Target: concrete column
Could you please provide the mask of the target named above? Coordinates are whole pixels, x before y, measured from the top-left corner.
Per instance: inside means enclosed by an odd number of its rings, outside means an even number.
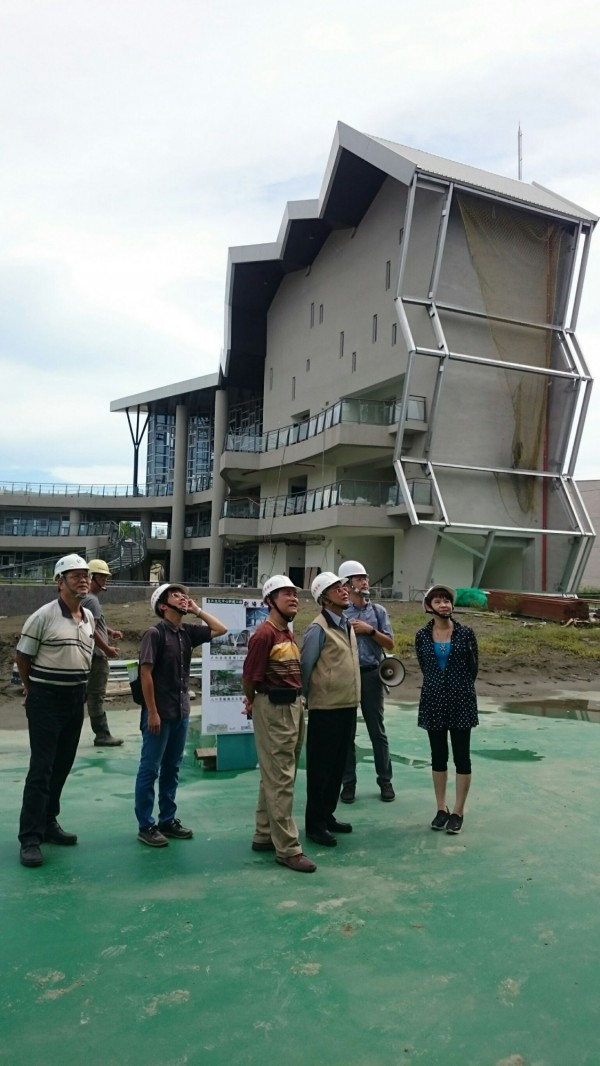
[[[70,536],[77,536],[79,531],[79,526],[81,519],[80,510],[76,508],[71,508],[69,514]]]
[[[151,536],[152,518],[151,513],[143,511],[140,515],[140,523],[141,529],[146,539],[149,539]]]
[[[209,584],[213,586],[223,584],[223,561],[224,549],[223,542],[219,535],[219,522],[223,503],[225,496],[225,483],[220,473],[220,462],[223,450],[228,419],[228,398],[225,389],[220,389],[215,391],[214,420],[214,452],[211,521],[209,570]]]
[[[408,598],[412,592],[413,598],[417,598],[417,590],[425,590],[431,582],[435,562],[437,542],[437,534],[421,526],[412,526],[404,532],[402,565],[404,589],[404,596]],[[434,574],[433,580],[445,580]]]
[[[173,582],[182,582],[184,577],[183,572],[183,547],[185,523],[185,511],[188,445],[188,411],[185,405],[181,404],[176,407],[175,431],[174,466],[174,483],[171,526],[171,538],[169,580]]]

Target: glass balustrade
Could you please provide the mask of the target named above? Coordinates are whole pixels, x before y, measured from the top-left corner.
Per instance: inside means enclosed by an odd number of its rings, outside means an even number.
[[[398,483],[361,481],[345,479],[326,486],[291,495],[267,497],[259,501],[248,498],[230,498],[224,502],[221,517],[245,519],[263,519],[287,517],[320,511],[336,506],[360,506],[381,507],[402,506],[403,498]],[[431,483],[425,479],[414,479],[408,483],[413,501],[416,505],[431,505]]]
[[[227,433],[223,450],[231,452],[260,453],[272,451],[310,439],[341,423],[389,426],[397,424],[400,416],[401,405],[398,401],[369,400],[357,398],[341,400],[325,410],[300,423],[284,427],[261,434],[243,434]],[[408,401],[407,416],[409,420],[424,422],[426,415],[425,397],[411,396]]]

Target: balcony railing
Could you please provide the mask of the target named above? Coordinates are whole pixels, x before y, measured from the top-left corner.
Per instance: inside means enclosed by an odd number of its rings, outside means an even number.
[[[173,495],[173,480],[156,482],[136,487],[129,485],[108,485],[61,483],[0,482],[0,495],[9,495],[50,496],[54,497],[88,495],[103,497],[138,497],[147,498]],[[186,493],[206,491],[211,487],[213,482],[212,473],[203,473],[186,479]]]
[[[308,490],[304,493],[283,496],[267,497],[259,501],[248,498],[230,498],[224,501],[221,518],[261,519],[306,514],[338,506],[354,506],[389,507],[402,505],[403,499],[397,483],[342,480],[321,488]],[[416,505],[429,505],[431,501],[431,483],[425,479],[415,479],[409,483],[412,499]]]
[[[20,520],[0,517],[0,536],[33,537],[105,536],[110,536],[115,528],[115,523],[110,521],[98,522],[84,522],[76,523],[73,528],[69,522],[58,519],[43,520],[29,519]]]
[[[309,439],[334,426],[344,423],[392,426],[398,422],[400,414],[400,403],[396,401],[377,401],[362,399],[341,400],[326,410],[302,422],[260,434],[242,433],[238,434],[228,433],[225,439],[225,451],[259,453],[271,451]],[[410,396],[408,406],[407,417],[412,420],[425,421],[426,411],[425,397]]]

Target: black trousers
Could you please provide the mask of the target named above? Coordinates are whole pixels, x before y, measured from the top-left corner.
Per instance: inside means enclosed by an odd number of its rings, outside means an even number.
[[[29,771],[25,782],[20,820],[19,839],[22,845],[41,844],[47,826],[56,820],[60,811],[60,799],[63,787],[74,762],[84,717],[85,686],[69,687],[55,687],[33,682],[30,687],[25,706],[27,716],[31,751]]]
[[[306,747],[307,798],[305,820],[306,833],[319,833],[325,830],[333,817],[340,793],[348,749],[352,742],[356,726],[356,707],[333,710],[322,709],[309,710]]]

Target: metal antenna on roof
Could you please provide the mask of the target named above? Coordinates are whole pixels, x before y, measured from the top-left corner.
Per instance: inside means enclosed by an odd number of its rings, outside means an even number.
[[[519,120],[518,131],[518,179],[522,181],[522,133],[521,126]]]

